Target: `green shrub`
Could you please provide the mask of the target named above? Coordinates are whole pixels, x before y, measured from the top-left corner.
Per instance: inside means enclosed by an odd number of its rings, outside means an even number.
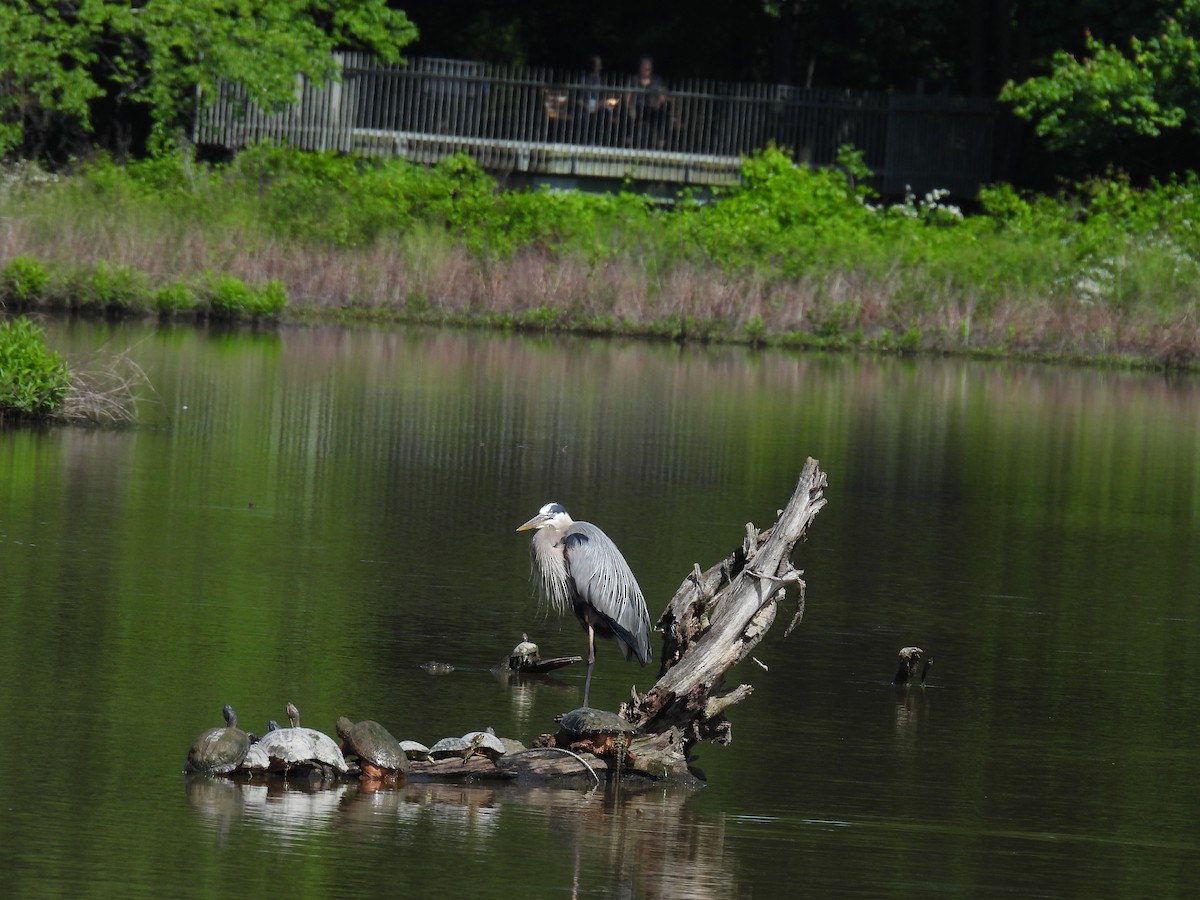
[[[237,318],[242,316],[263,317],[276,317],[286,304],[286,291],[280,282],[272,280],[259,287],[254,287],[233,276],[223,275],[209,275],[201,292],[213,316],[220,318]]]
[[[182,283],[171,283],[160,286],[153,294],[152,305],[160,314],[169,315],[192,310],[198,305],[197,293],[189,286]]]
[[[243,281],[235,276],[210,274],[206,279],[201,292],[211,314],[219,318],[236,318],[244,313],[250,301],[251,288]]]
[[[264,284],[251,289],[247,311],[251,315],[255,317],[276,317],[285,307],[287,299],[285,289],[281,282],[274,280],[269,280]]]
[[[106,311],[131,311],[149,308],[152,298],[148,276],[128,265],[114,265],[102,261],[95,264],[80,280],[80,293],[76,300],[77,305],[84,308],[93,308]]]
[[[0,272],[0,301],[9,302],[22,306],[33,304],[42,299],[50,278],[45,266],[37,259],[27,256],[12,257]]]
[[[0,417],[6,414],[35,417],[49,415],[61,405],[70,386],[70,375],[66,364],[60,356],[47,348],[40,328],[27,318],[20,317],[0,322]]]

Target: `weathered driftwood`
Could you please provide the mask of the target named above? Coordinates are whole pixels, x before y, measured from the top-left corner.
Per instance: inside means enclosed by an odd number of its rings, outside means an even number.
[[[698,564],[682,584],[657,623],[665,638],[660,679],[642,698],[633,698],[620,710],[641,732],[631,743],[632,768],[658,778],[680,776],[687,771],[690,748],[703,739],[727,744],[731,739],[731,728],[724,711],[751,695],[753,687],[746,683],[726,690],[723,682],[729,670],[748,656],[774,623],[779,602],[790,586],[797,599],[797,611],[787,631],[796,625],[803,610],[805,584],[790,559],[793,549],[826,501],[822,493],[828,482],[817,461],[809,457],[790,500],[772,527],[761,532],[748,523],[743,544],[718,564],[701,573]]]

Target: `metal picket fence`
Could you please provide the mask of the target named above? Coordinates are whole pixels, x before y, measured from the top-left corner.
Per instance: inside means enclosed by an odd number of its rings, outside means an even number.
[[[742,157],[772,143],[789,151],[797,162],[823,166],[834,164],[839,146],[850,144],[861,150],[885,194],[943,188],[967,198],[991,178],[995,107],[989,101],[691,79],[665,82],[661,92],[632,87],[632,78],[609,75],[590,80],[583,74],[437,58],[417,58],[404,65],[383,66],[365,54],[343,53],[341,81],[318,88],[298,79],[295,105],[271,114],[250,105],[237,87],[225,86],[197,119],[197,142],[235,149],[267,139],[301,148],[397,156],[432,164],[455,152],[467,152],[489,169],[564,176],[711,185],[735,182]]]

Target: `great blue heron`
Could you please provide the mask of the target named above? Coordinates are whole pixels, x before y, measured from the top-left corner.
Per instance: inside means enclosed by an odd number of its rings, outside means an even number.
[[[574,521],[560,503],[552,502],[543,506],[533,518],[519,527],[517,531],[536,530],[529,548],[536,582],[545,601],[560,614],[572,609],[588,636],[587,672],[582,706],[587,706],[595,654],[595,635],[615,638],[627,662],[633,654],[643,666],[652,659],[649,616],[642,592],[626,560],[609,537],[592,523]]]

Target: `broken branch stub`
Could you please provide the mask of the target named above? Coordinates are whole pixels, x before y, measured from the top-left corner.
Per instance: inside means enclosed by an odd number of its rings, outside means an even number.
[[[795,586],[803,597],[804,583],[790,561],[792,550],[826,501],[822,492],[828,481],[815,459],[808,458],[792,496],[772,527],[760,533],[748,523],[743,543],[724,560],[702,572],[697,565],[683,582],[657,623],[665,638],[659,681],[638,701],[623,705],[622,714],[641,731],[631,747],[640,763],[634,766],[662,778],[664,773],[686,771],[688,749],[697,741],[708,738],[726,743],[731,731],[722,711],[748,697],[753,688],[746,684],[725,692],[722,687],[726,673],[752,651],[774,623],[778,601],[788,584]]]

